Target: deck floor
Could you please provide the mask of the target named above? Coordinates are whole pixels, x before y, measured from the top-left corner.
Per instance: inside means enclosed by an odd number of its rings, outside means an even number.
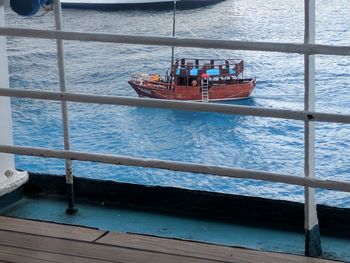
[[[309,263],[324,263],[333,261],[280,253],[265,252],[240,248],[235,248],[188,241],[133,234],[117,233],[90,228],[29,220],[0,216],[0,262],[88,262],[164,262],[168,263],[177,262],[255,262],[273,262],[294,263],[298,262]]]

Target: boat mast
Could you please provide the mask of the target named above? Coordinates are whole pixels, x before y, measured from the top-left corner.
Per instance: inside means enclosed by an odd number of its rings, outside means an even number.
[[[176,19],[175,21],[176,15],[176,0],[174,0],[173,18],[173,27],[172,36],[175,37],[175,25]],[[170,79],[172,83],[173,78],[173,74],[172,69],[174,62],[174,48],[176,47],[172,46],[172,50],[171,63],[170,71],[171,73],[171,77]]]

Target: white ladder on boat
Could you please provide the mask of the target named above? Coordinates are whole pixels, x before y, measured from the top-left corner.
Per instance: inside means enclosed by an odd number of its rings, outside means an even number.
[[[202,98],[202,102],[208,102],[209,100],[209,79],[205,78],[202,78],[201,83],[201,88]]]

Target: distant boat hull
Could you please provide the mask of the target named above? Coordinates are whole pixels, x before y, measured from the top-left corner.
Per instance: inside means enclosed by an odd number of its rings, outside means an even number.
[[[188,86],[177,86],[173,87],[168,84],[164,83],[159,83],[148,81],[144,81],[140,82],[136,80],[131,80],[127,83],[136,91],[139,96],[160,99],[176,100],[191,101],[202,101],[202,94],[200,85],[196,87]],[[231,84],[219,85],[211,85],[209,88],[208,101],[213,101],[230,100],[248,98],[251,94],[256,85],[256,79],[241,79],[237,83]]]
[[[144,9],[144,8],[149,9],[153,9],[172,8],[174,1],[168,0],[129,0],[131,1],[125,0],[62,0],[61,3],[63,7],[81,8],[90,9],[96,8],[99,9],[131,9],[135,8]],[[224,0],[177,0],[176,4],[178,8],[183,8],[198,7],[218,3]]]

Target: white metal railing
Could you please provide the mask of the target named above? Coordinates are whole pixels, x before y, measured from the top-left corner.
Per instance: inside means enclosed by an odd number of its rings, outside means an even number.
[[[316,205],[315,188],[305,187],[304,192],[304,197],[305,201],[304,206],[304,227],[306,232],[305,247],[305,253],[309,255],[318,255],[322,254],[321,245],[320,234],[316,209]],[[305,178],[314,179],[315,177],[315,123],[312,121],[304,121],[304,172]],[[311,111],[315,111],[315,56],[312,54],[304,54],[304,110]],[[304,13],[305,18],[304,21],[305,24],[304,29],[304,44],[315,44],[315,0],[305,0]]]
[[[305,186],[305,221],[306,239],[305,254],[315,256],[321,253],[319,237],[310,236],[310,232],[318,225],[314,190],[311,188],[322,188],[350,192],[350,183],[346,182],[316,179],[314,172],[314,148],[315,138],[314,121],[327,122],[350,123],[350,115],[345,115],[315,112],[314,101],[315,92],[314,87],[314,54],[350,56],[350,46],[315,45],[315,0],[305,0],[305,35],[303,44],[257,42],[222,40],[180,38],[170,37],[143,36],[61,31],[56,22],[56,30],[25,29],[4,27],[0,27],[0,36],[27,37],[49,39],[57,39],[58,49],[60,76],[63,75],[60,81],[64,81],[64,74],[63,51],[62,40],[106,42],[115,43],[191,47],[275,52],[298,53],[304,55],[305,105],[303,111],[257,108],[240,106],[200,103],[133,98],[89,95],[68,93],[61,86],[61,92],[52,92],[6,89],[0,89],[0,96],[23,97],[35,99],[56,100],[62,102],[62,114],[64,114],[64,104],[68,101],[75,102],[96,103],[120,105],[168,108],[185,110],[204,111],[231,114],[240,114],[264,117],[280,118],[303,121],[305,125],[305,146],[304,177],[258,171],[217,166],[212,166],[189,163],[111,155],[71,151],[65,146],[65,150],[57,150],[29,147],[0,145],[0,152],[38,156],[60,158],[68,160],[93,161],[121,165],[148,167],[179,171],[202,173],[229,177],[253,179]],[[64,136],[69,143],[69,127],[67,126],[68,131]],[[56,21],[58,16],[60,11],[56,9]]]
[[[208,165],[155,159],[139,158],[106,154],[102,154],[62,150],[55,150],[37,147],[12,146],[0,145],[0,151],[6,153],[25,155],[52,158],[66,159],[82,161],[100,162],[101,163],[129,166],[135,166],[149,168],[156,168],[175,171],[189,172],[207,174],[226,177],[237,178],[242,178],[289,184],[294,185],[316,188],[320,188],[339,191],[350,192],[350,182],[343,182],[328,180],[314,179],[316,178],[294,176],[286,174],[266,172],[256,170],[242,169],[220,166]]]
[[[6,27],[0,28],[0,36],[27,37],[31,38],[52,39],[56,39],[76,41],[89,41],[109,43],[135,44],[146,45],[174,46],[181,47],[209,48],[233,50],[263,51],[270,52],[281,52],[288,53],[309,54],[332,55],[348,56],[350,53],[350,46],[338,46],[315,44],[304,44],[286,43],[264,42],[239,41],[227,40],[199,39],[188,38],[149,36],[127,35],[99,33],[84,32],[68,31],[62,31],[35,29],[29,29]]]
[[[77,211],[74,205],[73,175],[72,170],[72,160],[68,159],[65,159],[66,176],[66,180],[68,195],[68,202],[67,213],[74,213]],[[62,93],[66,92],[65,64],[64,61],[64,53],[63,40],[59,39],[56,39],[58,67],[59,72],[59,76],[60,90]],[[64,149],[68,151],[71,149],[70,143],[70,136],[69,119],[67,102],[63,100],[61,102],[61,107],[62,121],[64,140]],[[55,30],[62,30],[62,15],[61,4],[59,0],[54,6],[55,22]]]
[[[141,98],[125,97],[121,96],[81,94],[65,92],[56,92],[33,90],[12,89],[0,88],[0,96],[48,100],[89,103],[104,104],[130,106],[152,107],[168,109],[174,109],[190,111],[196,111],[240,115],[247,115],[259,117],[265,117],[305,121],[311,121],[350,124],[350,115],[318,112],[301,110],[274,109],[257,107],[243,106],[238,105],[202,103],[182,101],[160,100],[145,98]]]

